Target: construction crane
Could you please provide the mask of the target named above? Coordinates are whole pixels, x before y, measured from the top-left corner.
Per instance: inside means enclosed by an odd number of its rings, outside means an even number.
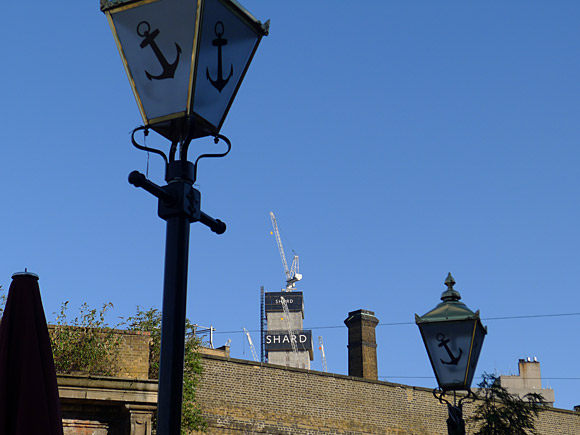
[[[319,349],[321,354],[322,368],[324,372],[327,372],[328,371],[325,353],[322,335],[318,337],[319,345]]]
[[[275,236],[282,262],[285,275],[286,275],[286,286],[285,291],[289,292],[295,289],[295,282],[302,280],[302,274],[299,273],[299,258],[294,251],[294,257],[290,268],[289,270],[286,258],[280,235],[276,218],[273,212],[270,212],[270,216],[273,228],[273,232]]]
[[[254,361],[257,362],[259,361],[257,353],[252,340],[249,332],[246,328],[242,328],[244,332],[246,335],[250,348],[252,355]]]
[[[289,340],[290,340],[293,352],[298,357],[298,350],[296,342],[296,334],[293,330],[291,326],[290,319],[290,315],[287,302],[285,298],[281,295],[280,300],[283,308],[284,314],[284,319],[286,324],[287,332],[289,336]]]

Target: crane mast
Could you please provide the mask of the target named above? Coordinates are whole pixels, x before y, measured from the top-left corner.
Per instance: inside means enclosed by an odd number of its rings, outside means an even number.
[[[302,279],[302,274],[299,273],[299,259],[298,255],[294,254],[293,260],[290,269],[288,266],[276,218],[274,213],[270,211],[270,216],[274,233],[278,247],[284,271],[286,278],[286,286],[285,291],[291,291],[295,289],[295,283]]]
[[[298,355],[298,350],[296,342],[296,334],[292,328],[290,321],[290,315],[287,302],[285,298],[282,295],[280,298],[284,313],[284,318],[286,325],[287,330],[293,351],[296,356]]]
[[[242,328],[247,338],[250,348],[252,355],[254,361],[257,362],[259,361],[257,353],[254,345],[249,332],[246,328]]]
[[[319,343],[319,348],[321,355],[322,368],[324,372],[327,372],[328,371],[325,353],[322,335],[318,337]]]

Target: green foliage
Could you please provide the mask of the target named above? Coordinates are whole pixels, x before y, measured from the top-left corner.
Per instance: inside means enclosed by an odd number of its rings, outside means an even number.
[[[198,350],[201,342],[195,337],[193,325],[186,319],[185,331],[186,335],[184,365],[182,417],[182,434],[187,434],[193,431],[205,431],[208,425],[203,418],[200,407],[196,402],[195,393],[202,371],[202,360]],[[149,378],[158,380],[161,336],[161,312],[156,309],[143,310],[138,306],[136,315],[127,319],[128,329],[133,330],[151,332]]]
[[[0,296],[0,320],[3,314],[7,299],[7,295],[4,292],[2,285],[0,285],[0,292],[2,292],[2,294]]]
[[[108,325],[105,318],[108,310],[114,307],[112,303],[105,303],[100,310],[92,309],[85,303],[81,306],[79,315],[70,321],[67,315],[69,301],[62,303],[60,312],[56,315],[56,325],[49,326],[49,332],[56,371],[65,374],[77,373],[110,376],[114,375],[118,367],[117,359],[121,340],[121,335]],[[207,426],[195,397],[195,393],[202,371],[202,360],[198,350],[201,342],[195,337],[194,328],[190,321],[186,320],[185,330],[186,334],[184,369],[182,418],[182,435],[197,431],[205,431]],[[127,319],[128,330],[145,331],[151,334],[149,366],[149,379],[158,379],[161,337],[161,312],[156,309],[143,310],[138,306],[136,315]],[[0,317],[3,312],[6,296],[2,294],[0,298]],[[116,324],[116,328],[122,325]]]
[[[526,394],[523,398],[510,394],[505,388],[501,386],[497,377],[493,375],[484,374],[482,382],[477,386],[481,389],[477,392],[478,400],[474,413],[470,420],[479,426],[474,435],[514,435],[537,434],[535,424],[538,414],[545,409],[546,403],[542,395],[537,393]]]
[[[160,344],[161,342],[161,322],[162,316],[160,311],[152,308],[145,311],[138,307],[137,309],[136,315],[127,319],[128,326],[128,330],[149,332],[151,339],[149,349],[149,370],[148,377],[151,379],[158,379],[159,375]]]
[[[100,310],[90,309],[86,303],[81,306],[79,315],[70,322],[67,317],[68,301],[63,303],[56,319],[56,324],[49,328],[49,332],[56,371],[63,374],[78,373],[109,376],[113,376],[117,368],[117,359],[120,337],[113,328],[109,327],[105,320],[105,316],[108,309],[114,306],[110,303],[104,304]]]

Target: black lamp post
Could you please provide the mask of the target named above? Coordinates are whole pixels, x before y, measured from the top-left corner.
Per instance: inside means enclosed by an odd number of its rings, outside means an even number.
[[[462,415],[462,402],[473,395],[470,388],[487,328],[482,325],[478,311],[474,312],[460,301],[461,297],[458,291],[453,288],[455,281],[449,272],[445,283],[448,287],[441,297],[442,301],[432,310],[422,316],[415,315],[416,323],[420,330],[434,372],[439,386],[433,393],[443,403],[447,403],[449,411],[448,428],[449,435],[465,435],[465,425]],[[453,391],[454,395],[453,404],[443,398],[448,391]],[[467,391],[468,395],[457,401],[455,391]]]
[[[158,400],[157,433],[165,435],[180,434],[181,419],[189,233],[189,223],[199,221],[220,235],[226,230],[226,224],[200,211],[200,192],[193,187],[197,172],[197,164],[202,157],[224,157],[232,147],[230,141],[219,132],[262,37],[268,34],[268,22],[262,24],[234,0],[101,0],[101,9],[107,16],[144,123],[133,131],[132,142],[139,149],[154,152],[164,159],[166,166],[166,186],[158,186],[136,170],[129,175],[129,183],[144,189],[159,199],[158,215],[167,222],[160,365]],[[188,161],[187,154],[192,139],[213,135],[216,145],[221,138],[227,145],[226,152],[199,155],[194,163]],[[147,135],[149,128],[172,142],[168,153],[138,144],[134,138],[136,131],[144,130]]]

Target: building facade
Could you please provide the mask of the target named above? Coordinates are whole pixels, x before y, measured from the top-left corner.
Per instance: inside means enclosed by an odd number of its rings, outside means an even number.
[[[355,377],[273,365],[217,356],[206,356],[204,360],[204,371],[197,395],[209,426],[208,433],[234,435],[251,434],[350,435],[377,434],[400,435],[447,435],[447,408],[434,397],[431,389]],[[539,417],[536,427],[540,435],[580,435],[580,413],[548,407]],[[473,433],[476,427],[468,421],[473,411],[473,404],[465,404],[464,411],[468,434]]]
[[[447,435],[447,408],[434,398],[430,389],[376,380],[376,342],[373,346],[375,321],[374,313],[363,310],[350,312],[346,321],[349,326],[349,371],[364,367],[362,375],[344,375],[321,372],[279,364],[256,362],[231,358],[227,347],[203,351],[203,371],[196,395],[208,426],[207,433],[221,435],[265,434],[328,435],[386,434],[391,435]],[[79,375],[58,376],[59,390],[62,406],[65,435],[153,435],[153,422],[157,400],[157,381],[145,378],[149,361],[149,335],[129,332],[123,340],[120,372],[114,377],[99,377]],[[580,435],[580,412],[548,408],[541,413],[536,426],[540,435]],[[464,416],[467,422],[467,433],[473,433],[475,428],[469,419],[473,411],[473,403],[464,405]],[[355,343],[358,339],[368,342],[362,353],[362,343]]]
[[[312,331],[303,329],[304,309],[303,293],[298,291],[290,292],[265,292],[265,309],[267,329],[264,339],[264,343],[268,362],[279,365],[306,369],[310,369],[310,363],[313,359],[313,348]]]
[[[555,399],[554,389],[548,388],[542,388],[541,370],[539,361],[535,358],[521,359],[518,362],[519,375],[503,375],[499,377],[499,381],[502,387],[506,388],[511,393],[523,397],[527,394],[532,393],[536,393],[541,394],[549,406],[553,406]]]

